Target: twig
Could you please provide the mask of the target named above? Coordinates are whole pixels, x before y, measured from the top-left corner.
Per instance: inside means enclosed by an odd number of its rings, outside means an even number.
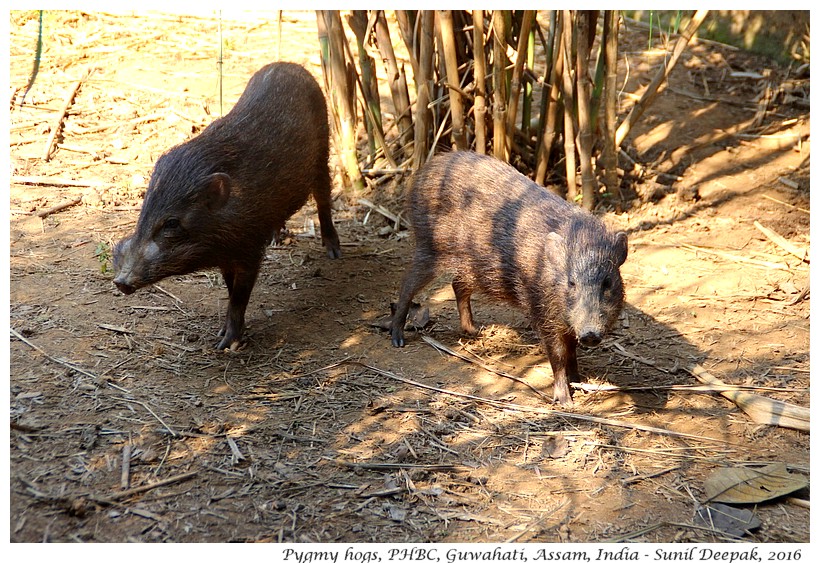
[[[51,214],[55,213],[67,208],[75,205],[81,203],[82,199],[82,195],[72,200],[57,205],[50,208],[39,211],[34,214],[38,217],[44,218]]]
[[[766,198],[777,203],[793,208],[805,213],[810,214],[810,210],[796,206],[775,198],[762,193],[762,197]]]
[[[77,134],[85,135],[102,132],[118,127],[125,127],[131,125],[136,125],[162,119],[166,117],[166,113],[156,113],[136,118],[126,121],[117,121],[82,130]],[[172,109],[170,112],[200,127],[205,126],[202,122],[194,119],[181,112]]]
[[[536,527],[540,525],[548,518],[568,504],[571,501],[567,500],[560,505],[550,510],[540,518],[534,522],[526,526],[524,530],[513,536],[504,541],[504,543],[511,543],[515,542],[519,539],[525,534]]]
[[[658,71],[646,89],[641,97],[621,123],[616,132],[616,147],[620,147],[624,140],[644,111],[652,102],[657,95],[663,88],[669,74],[687,45],[692,39],[697,29],[708,14],[708,10],[698,10],[692,17],[687,26],[678,39],[668,60]]]
[[[54,357],[50,355],[41,348],[30,341],[21,335],[14,329],[10,327],[10,333],[21,341],[39,352],[52,361],[91,378],[95,381],[100,382],[100,377],[95,374],[68,362]],[[119,391],[130,395],[131,391],[105,380],[105,384]]]
[[[736,46],[721,42],[700,37],[696,38],[697,43],[702,43],[708,45],[714,45],[732,51],[737,51],[741,49]],[[647,30],[651,28],[647,23],[624,16],[622,16],[625,23]],[[669,38],[676,37],[680,37],[680,33],[669,32],[668,34]]]
[[[799,190],[800,188],[799,184],[798,183],[791,180],[783,177],[779,177],[778,180],[780,183],[795,190]]]
[[[408,173],[405,168],[398,167],[396,168],[366,168],[361,170],[362,174],[370,176],[381,176],[400,175]]]
[[[380,497],[384,497],[391,496],[404,493],[405,489],[402,487],[393,487],[385,489],[369,492],[362,491],[358,496],[365,498]]]
[[[116,400],[137,404],[141,406],[159,422],[160,422],[173,437],[177,437],[179,435],[165,423],[148,405],[143,402],[138,400],[121,397],[115,397]]]
[[[430,438],[434,445],[451,454],[458,455],[459,452],[448,447],[440,440],[430,432],[421,426],[418,428],[429,438]]]
[[[790,388],[762,387],[749,385],[711,384],[705,385],[658,385],[636,386],[620,386],[608,384],[576,383],[571,383],[571,387],[582,390],[586,392],[620,392],[649,391],[672,391],[713,392],[718,392],[730,390],[745,391],[764,391],[801,393],[805,393],[806,389]]]
[[[245,459],[245,457],[240,451],[235,441],[230,436],[226,436],[226,440],[232,453],[232,459],[234,464]]]
[[[123,448],[122,455],[122,464],[120,485],[123,490],[129,489],[130,483],[130,469],[131,447],[130,443],[126,443]]]
[[[410,228],[410,221],[400,215],[394,214],[380,205],[374,203],[364,198],[359,198],[358,203],[366,206],[392,221],[398,230],[401,223],[403,223]]]
[[[444,471],[448,470],[465,471],[473,471],[473,468],[467,466],[451,464],[423,464],[401,463],[355,463],[328,457],[322,458],[345,467],[353,468],[377,470],[387,470],[391,471],[399,469],[417,469],[431,471]]]
[[[628,485],[633,483],[639,481],[647,479],[652,479],[656,477],[674,470],[678,470],[681,468],[678,466],[663,468],[652,473],[644,475],[635,475],[621,480],[621,485]]]
[[[198,474],[197,470],[186,473],[165,479],[157,482],[136,487],[127,490],[114,493],[106,497],[89,497],[92,501],[104,504],[113,503],[132,496],[139,494],[161,487],[177,483],[191,478]]]
[[[788,271],[792,270],[788,266],[781,264],[765,261],[748,258],[741,256],[736,256],[729,253],[688,244],[685,243],[680,245],[681,247],[694,252],[702,252],[713,255],[718,256],[731,261],[746,263],[754,266],[771,269],[776,269]]]
[[[475,360],[457,352],[427,335],[421,335],[422,339],[434,348],[458,358],[478,366],[490,372],[503,377],[511,379],[526,386],[539,396],[547,401],[551,401],[550,397],[522,379],[502,371],[498,370],[483,362]]]
[[[124,334],[132,334],[135,332],[126,328],[108,324],[98,324],[97,326],[102,329]]]
[[[774,231],[764,226],[757,221],[754,221],[754,226],[764,234],[771,241],[783,249],[804,261],[809,263],[808,252],[808,248],[803,248],[802,250]]]
[[[795,298],[788,303],[788,305],[794,305],[804,300],[810,291],[810,284],[807,282],[806,286],[803,289]]]
[[[72,103],[79,89],[83,83],[91,73],[91,69],[88,69],[83,77],[76,81],[65,98],[61,109],[51,125],[51,132],[49,137],[42,157],[44,161],[49,161],[57,136],[62,128],[62,123],[67,113],[69,107]]]
[[[15,175],[11,177],[11,182],[17,184],[24,184],[47,185],[62,187],[105,187],[109,184],[100,181],[92,180],[74,180],[63,178],[40,176],[19,176]]]
[[[153,287],[171,298],[179,303],[180,303],[184,302],[179,298],[174,295],[157,284],[156,285],[155,283]]]

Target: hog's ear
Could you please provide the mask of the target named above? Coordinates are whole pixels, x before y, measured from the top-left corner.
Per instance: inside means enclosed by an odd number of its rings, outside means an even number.
[[[546,240],[546,244],[547,250],[549,254],[553,254],[559,253],[563,251],[565,245],[565,241],[563,237],[556,232],[551,232],[547,234]]]
[[[230,176],[224,173],[214,173],[206,178],[205,183],[203,200],[208,209],[214,211],[224,206],[227,202],[230,196],[232,182]]]
[[[627,236],[625,232],[622,231],[615,234],[615,240],[614,250],[615,258],[615,262],[617,266],[622,265],[626,260],[628,253],[628,245]]]
[[[557,233],[547,233],[547,239],[546,244],[547,252],[547,256],[551,256],[553,260],[557,259],[561,256],[566,255],[567,242],[562,236]]]

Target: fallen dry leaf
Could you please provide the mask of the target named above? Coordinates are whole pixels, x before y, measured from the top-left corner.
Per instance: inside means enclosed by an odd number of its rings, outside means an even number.
[[[808,486],[808,481],[804,476],[788,472],[785,463],[779,462],[760,468],[736,467],[721,468],[715,471],[704,483],[707,500],[733,504],[747,504],[758,503],[791,493]]]

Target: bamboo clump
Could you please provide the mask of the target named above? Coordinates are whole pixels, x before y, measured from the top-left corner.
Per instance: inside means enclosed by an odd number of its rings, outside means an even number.
[[[364,175],[372,177],[418,170],[434,153],[451,150],[473,150],[509,162],[538,182],[592,210],[603,191],[618,208],[621,200],[618,158],[627,135],[664,84],[671,70],[707,13],[700,10],[693,15],[670,55],[631,112],[618,122],[618,10],[592,11],[431,10],[353,10],[346,19],[349,35],[339,11],[318,10],[317,19],[324,77],[331,102],[336,143],[345,184],[356,193],[364,188]],[[382,60],[380,80],[374,55]],[[355,59],[350,46],[354,41],[359,55]]]

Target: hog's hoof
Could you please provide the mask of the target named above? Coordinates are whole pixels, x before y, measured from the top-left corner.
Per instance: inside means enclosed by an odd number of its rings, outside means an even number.
[[[554,402],[560,405],[565,406],[571,406],[574,404],[571,392],[569,388],[565,386],[556,385],[554,391]]]
[[[462,332],[468,336],[473,337],[475,337],[479,335],[481,331],[473,325],[471,325],[467,327],[463,326],[461,328]]]
[[[217,335],[222,338],[214,345],[214,349],[218,351],[226,351],[234,352],[240,349],[243,345],[241,338],[231,331],[227,331],[224,325]]]
[[[235,352],[239,350],[245,346],[240,340],[236,340],[228,341],[223,340],[214,345],[214,349],[218,351],[229,352]]]
[[[405,346],[405,341],[402,332],[398,331],[392,331],[391,335],[392,345],[395,347],[400,348]]]

